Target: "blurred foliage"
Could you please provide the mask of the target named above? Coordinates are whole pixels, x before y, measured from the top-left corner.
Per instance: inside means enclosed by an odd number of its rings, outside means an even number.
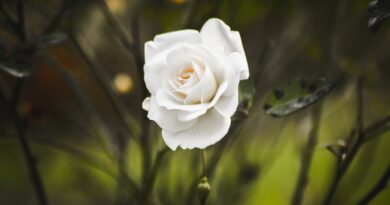
[[[239,0],[105,0],[112,17],[107,16],[100,0],[24,0],[27,41],[54,45],[38,49],[32,66],[28,61],[31,76],[25,79],[17,109],[19,114],[27,123],[26,133],[32,147],[50,204],[62,205],[137,204],[132,195],[136,189],[131,184],[132,179],[137,187],[144,182],[144,148],[139,134],[142,130],[138,125],[144,114],[141,109],[143,80],[139,75],[137,58],[127,48],[142,52],[143,42],[152,39],[155,34],[189,27],[197,29],[210,17],[219,17],[234,29],[240,31],[249,63],[251,78],[243,86],[240,109],[245,110],[245,118],[232,135],[206,150],[211,164],[215,156],[222,156],[209,171],[210,194],[206,204],[275,205],[290,204],[298,177],[302,154],[313,123],[310,116],[319,107],[322,111],[319,119],[318,138],[315,144],[302,204],[319,204],[324,200],[338,162],[328,147],[348,140],[352,130],[356,129],[356,78],[363,77],[363,123],[365,128],[390,114],[390,57],[390,29],[384,25],[374,34],[367,27],[369,19],[368,0]],[[12,120],[7,113],[9,108],[4,100],[0,100],[0,204],[35,204],[36,199]],[[202,172],[201,159],[198,150],[180,150],[166,153],[161,162],[153,192],[149,197],[151,204],[198,204],[195,189]],[[356,204],[375,184],[389,165],[390,134],[387,130],[372,138],[363,145],[337,188],[331,204]],[[273,118],[262,111],[269,90],[297,79],[318,79],[319,77],[341,82],[322,102],[283,118]],[[3,70],[28,63],[18,58],[4,60],[23,46],[6,16],[1,15],[0,44],[0,88],[11,88],[17,80]],[[148,151],[153,163],[164,144],[157,125],[151,124]],[[0,14],[6,12],[13,21],[17,18],[16,1],[3,0]],[[390,203],[390,190],[385,188],[371,203],[380,205]],[[139,39],[135,38],[132,23],[136,20],[139,24]],[[63,36],[51,37],[52,32],[69,37],[59,44],[53,44]],[[140,47],[132,47],[138,39],[141,43]]]

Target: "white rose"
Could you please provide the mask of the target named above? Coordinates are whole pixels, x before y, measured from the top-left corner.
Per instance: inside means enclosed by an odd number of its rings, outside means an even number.
[[[148,118],[156,122],[162,129],[162,135],[166,144],[174,151],[178,146],[184,149],[198,148],[203,149],[221,140],[227,133],[231,123],[231,117],[238,107],[238,82],[249,77],[248,65],[239,32],[233,31],[220,19],[213,18],[208,20],[203,26],[200,32],[193,30],[183,30],[156,35],[154,40],[145,43],[145,52],[144,79],[151,96],[145,99],[143,103],[143,108],[148,111]]]

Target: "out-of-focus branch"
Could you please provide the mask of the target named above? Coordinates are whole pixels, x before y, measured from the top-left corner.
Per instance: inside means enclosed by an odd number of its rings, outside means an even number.
[[[335,176],[331,182],[329,190],[326,196],[323,204],[327,205],[330,204],[334,194],[342,178],[346,172],[350,165],[353,160],[360,149],[364,142],[363,116],[364,112],[363,101],[363,96],[362,79],[360,76],[357,81],[356,91],[357,91],[356,107],[357,117],[356,121],[357,129],[356,138],[354,143],[352,139],[350,139],[347,146],[351,146],[347,152],[347,153],[341,155],[340,157],[338,166],[336,168],[336,172]]]
[[[317,143],[318,136],[320,123],[321,113],[321,108],[322,104],[320,104],[315,107],[313,111],[312,122],[312,127],[310,131],[308,140],[306,145],[304,149],[301,154],[301,162],[300,171],[298,177],[298,178],[291,203],[291,204],[296,205],[300,205],[302,202],[304,194],[305,189],[307,185],[308,179],[308,175],[310,168],[311,163],[314,150]]]
[[[231,126],[228,133],[220,143],[218,149],[216,149],[215,153],[211,156],[209,160],[206,168],[201,175],[205,175],[209,178],[211,178],[215,172],[217,166],[225,151],[230,144],[230,143],[232,139],[235,134],[239,133],[241,126],[242,122],[236,122],[231,124]],[[188,194],[186,200],[186,204],[190,205],[195,203],[196,191],[199,180],[201,176],[200,175],[195,177],[191,183],[188,191],[187,192]]]
[[[161,165],[162,161],[164,157],[170,150],[168,147],[165,147],[159,151],[158,152],[156,156],[152,170],[148,179],[148,182],[145,189],[145,194],[147,194],[146,198],[149,198],[149,196],[153,191],[154,186],[156,181],[159,169]]]
[[[389,180],[390,176],[390,166],[388,166],[386,170],[371,190],[359,201],[358,205],[366,205],[370,203],[374,198],[386,188],[388,180]]]
[[[113,155],[117,156],[118,152],[115,146],[112,135],[108,132],[105,126],[101,121],[101,118],[97,112],[94,105],[81,87],[69,72],[66,68],[55,60],[47,53],[42,57],[50,66],[68,85],[72,90],[77,97],[77,101],[78,100],[81,107],[82,112],[84,112],[89,124],[93,127],[94,135],[99,137],[103,142],[110,156]]]
[[[3,2],[0,2],[0,15],[1,15],[3,19],[5,24],[9,26],[12,30],[13,32],[17,33],[19,32],[19,28],[18,27],[17,22],[12,19],[4,7]]]
[[[74,43],[88,64],[97,81],[107,97],[114,110],[114,111],[119,118],[122,125],[126,128],[127,132],[132,136],[136,136],[138,128],[137,123],[130,116],[126,115],[127,112],[124,105],[122,103],[118,98],[112,89],[111,85],[110,80],[105,73],[103,67],[99,64],[97,59],[93,51],[85,41],[82,37],[78,37],[75,33],[71,33],[71,38]]]

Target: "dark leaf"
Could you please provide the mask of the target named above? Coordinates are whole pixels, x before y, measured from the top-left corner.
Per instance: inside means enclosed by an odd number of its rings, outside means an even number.
[[[0,70],[2,70],[11,75],[15,77],[21,78],[28,77],[31,73],[34,57],[35,53],[33,50],[29,49],[23,49],[25,50],[20,50],[16,51],[12,54],[4,59],[0,60]]]
[[[62,32],[54,32],[45,36],[39,37],[34,43],[36,46],[41,47],[45,47],[61,43],[67,39],[68,38],[66,34]]]
[[[368,7],[369,11],[369,15],[368,26],[373,32],[375,32],[379,30],[381,24],[385,19],[390,17],[390,1],[388,0],[375,0],[371,2],[370,3]]]
[[[297,80],[293,81],[281,88],[274,89],[268,96],[267,100],[263,106],[263,110],[268,114],[275,117],[285,116],[298,111],[312,104],[320,99],[326,95],[331,91],[335,84],[324,79],[311,79],[309,80]]]

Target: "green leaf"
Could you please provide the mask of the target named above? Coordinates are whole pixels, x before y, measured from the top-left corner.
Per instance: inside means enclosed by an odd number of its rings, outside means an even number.
[[[265,103],[262,109],[268,114],[275,117],[285,116],[291,114],[309,106],[328,94],[333,88],[335,84],[324,79],[302,79],[298,80],[295,80],[280,88],[276,88],[269,94]]]

